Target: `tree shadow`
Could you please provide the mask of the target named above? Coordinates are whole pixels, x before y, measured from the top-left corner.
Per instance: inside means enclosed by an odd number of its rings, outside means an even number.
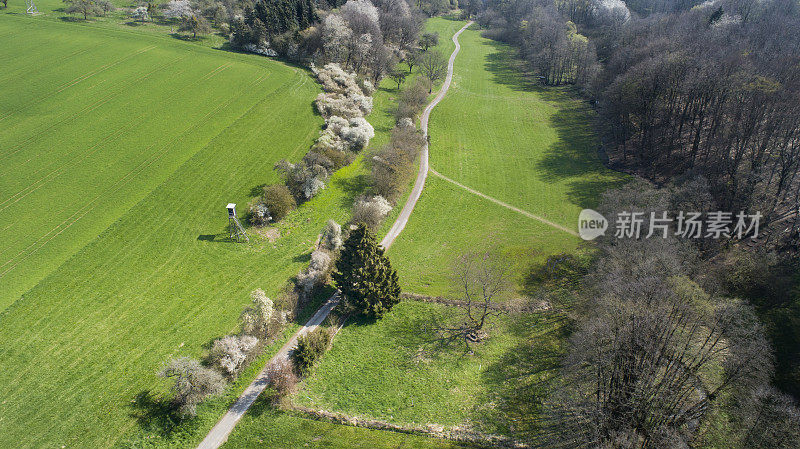
[[[486,56],[485,68],[492,76],[492,82],[506,86],[516,91],[535,92],[543,94],[546,89],[539,84],[538,78],[528,71],[524,61],[517,57],[517,51],[512,47],[507,44],[493,40],[486,40],[482,41],[482,45],[489,46],[493,51]]]
[[[249,194],[250,197],[259,197],[263,195],[264,194],[264,190],[263,189],[269,184],[265,183],[263,183],[258,185],[251,188]]]
[[[466,311],[460,307],[443,305],[425,304],[430,310],[423,314],[411,314],[407,319],[393,322],[391,326],[386,329],[386,334],[400,347],[405,348],[408,356],[403,358],[413,365],[418,359],[423,358],[435,361],[440,361],[445,359],[458,360],[467,356],[471,352],[487,342],[473,343],[468,346],[463,339],[449,340],[443,330],[457,327],[466,317]],[[489,322],[484,330],[490,333],[494,330],[494,322]]]
[[[483,380],[487,386],[485,397],[478,404],[492,404],[491,407],[480,406],[476,413],[476,420],[484,430],[517,438],[524,439],[541,431],[541,416],[543,399],[547,396],[552,380],[557,373],[563,353],[563,343],[569,334],[570,326],[566,318],[557,314],[547,312],[516,315],[507,332],[523,338],[522,342],[507,351],[484,371]]]
[[[590,207],[596,205],[603,191],[619,186],[625,180],[625,175],[611,170],[604,166],[598,153],[600,146],[594,126],[596,121],[595,113],[586,102],[575,98],[567,92],[561,91],[562,98],[559,102],[558,111],[549,118],[549,123],[556,132],[558,140],[547,149],[543,157],[537,163],[537,167],[545,180],[553,182],[567,181],[569,188],[567,196],[573,204],[583,207]]]
[[[87,19],[83,19],[83,17],[71,16],[62,16],[58,19],[64,22],[73,23],[87,23],[91,22],[91,21]]]
[[[617,186],[623,182],[625,175],[610,170],[603,165],[599,152],[600,146],[596,130],[596,114],[585,100],[580,99],[574,88],[565,86],[559,87],[547,87],[540,84],[538,78],[529,71],[525,62],[517,56],[517,51],[507,44],[487,39],[483,44],[489,46],[494,50],[486,57],[486,70],[491,73],[493,81],[508,87],[514,91],[535,93],[539,98],[549,103],[558,110],[548,118],[549,125],[556,131],[557,141],[545,150],[544,157],[535,163],[544,180],[551,182],[567,182],[568,188],[567,197],[571,203],[581,207],[589,207],[595,205],[603,191]]]
[[[155,434],[162,437],[168,437],[191,421],[180,417],[175,410],[171,403],[159,397],[149,390],[143,390],[132,400],[129,406],[130,410],[129,416],[133,417],[142,431]]]
[[[343,191],[344,195],[339,201],[342,207],[349,208],[352,204],[357,196],[365,192],[370,187],[369,175],[363,174],[351,177],[333,178],[330,183]]]

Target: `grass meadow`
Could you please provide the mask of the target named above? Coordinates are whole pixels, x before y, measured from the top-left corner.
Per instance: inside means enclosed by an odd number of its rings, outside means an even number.
[[[243,209],[256,186],[278,180],[271,167],[279,158],[300,159],[323,125],[311,106],[319,87],[305,71],[263,58],[210,49],[171,38],[19,15],[0,13],[0,34],[6,38],[0,54],[4,69],[0,91],[2,176],[0,180],[0,227],[5,233],[0,245],[0,428],[0,447],[112,447],[144,432],[140,427],[149,420],[148,402],[165,394],[165,386],[154,374],[168,356],[201,355],[210,341],[232,330],[252,288],[263,287],[271,296],[306,263],[318,232],[329,218],[346,221],[353,196],[360,192],[360,163],[337,172],[328,190],[296,211],[280,227],[282,237],[274,243],[255,238],[250,245],[226,242],[225,203],[234,201]],[[202,435],[202,430],[174,438],[168,422],[145,437],[181,448]],[[187,427],[211,425],[247,378],[256,375],[255,367],[231,395],[209,405],[211,413]]]
[[[447,95],[431,114],[429,132],[431,141],[430,166],[445,176],[506,203],[577,231],[577,218],[581,208],[594,206],[600,192],[623,179],[619,174],[604,168],[595,152],[599,144],[593,132],[593,113],[588,105],[567,89],[541,88],[522,70],[511,48],[481,36],[474,26],[460,35],[462,49],[455,61],[453,83]],[[533,264],[540,263],[550,254],[573,250],[580,244],[580,239],[483,199],[429,173],[422,196],[403,233],[388,252],[399,272],[404,289],[422,294],[453,295],[448,282],[453,259],[463,251],[494,245],[508,260],[512,271],[521,275]]]
[[[38,1],[41,16],[27,17],[13,1],[0,14],[0,35],[9,43],[0,50],[4,71],[0,76],[0,117],[1,125],[0,227],[6,234],[0,246],[0,380],[0,447],[191,447],[201,439],[282,342],[278,341],[221,396],[202,404],[195,419],[178,423],[164,408],[165,385],[154,374],[168,356],[201,355],[213,339],[233,329],[250,290],[261,286],[272,296],[307,263],[316,235],[328,218],[346,222],[353,198],[367,188],[367,170],[360,158],[334,175],[327,190],[286,218],[278,227],[282,237],[273,244],[253,234],[251,245],[227,243],[224,204],[234,200],[243,208],[261,184],[278,181],[271,167],[280,158],[300,159],[323,124],[311,106],[319,86],[302,70],[260,57],[210,49],[209,39],[189,44],[166,34],[162,26],[121,24],[113,17],[82,21],[63,19],[62,2]],[[312,422],[274,411],[262,415],[250,425],[293,432],[290,447],[319,441],[319,434],[394,442],[427,440]],[[373,145],[384,144],[394,123],[392,108],[397,93],[387,81],[375,96],[375,111],[369,118],[377,130]],[[345,448],[354,440],[339,440]]]
[[[567,321],[559,312],[505,315],[492,321],[487,341],[472,347],[474,354],[465,355],[463,345],[443,349],[435,347],[434,323],[458,320],[461,312],[455,307],[407,301],[396,306],[387,316],[375,323],[349,321],[336,337],[334,344],[295,398],[303,405],[404,424],[440,424],[509,435],[536,428],[535,399],[543,394],[563,347]],[[600,192],[623,179],[620,175],[603,168],[596,154],[597,143],[591,127],[592,117],[589,107],[568,90],[538,88],[521,71],[510,48],[481,37],[479,30],[471,29],[459,36],[462,49],[456,59],[453,86],[433,112],[430,121],[430,166],[450,178],[500,200],[564,226],[575,228],[580,209],[594,205]],[[465,251],[493,247],[505,257],[520,294],[524,293],[527,274],[550,254],[580,250],[579,238],[497,205],[430,174],[424,190],[406,228],[387,253],[398,272],[404,290],[424,294],[456,296],[449,283],[453,258]],[[428,22],[431,29],[439,29],[444,43],[464,22],[435,19]]]

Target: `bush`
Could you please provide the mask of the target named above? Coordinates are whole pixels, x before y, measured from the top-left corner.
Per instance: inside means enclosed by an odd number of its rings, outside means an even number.
[[[292,394],[297,390],[298,378],[293,367],[291,362],[287,360],[273,362],[268,368],[268,380],[269,384],[275,391],[275,395],[273,398],[273,404],[278,405],[282,402],[284,398]]]
[[[352,220],[354,224],[364,223],[369,229],[374,230],[378,228],[385,217],[392,209],[391,205],[383,196],[377,195],[372,197],[360,197],[354,204],[353,216]]]
[[[299,295],[293,285],[287,285],[281,293],[277,297],[274,303],[277,309],[281,310],[280,314],[275,313],[277,319],[285,324],[296,315],[299,310]]]
[[[209,354],[209,363],[231,377],[235,377],[245,365],[251,352],[258,346],[258,338],[247,335],[237,336],[229,335],[214,341],[212,348]]]
[[[341,226],[333,220],[329,220],[323,230],[320,242],[320,247],[329,251],[334,252],[340,248],[342,244],[342,233]]]
[[[291,194],[297,202],[309,200],[325,187],[324,181],[328,178],[329,174],[328,169],[324,166],[316,162],[331,164],[327,158],[310,158],[297,164],[293,164],[285,160],[281,160],[275,165],[275,169],[282,173],[285,177],[286,182],[286,186]]]
[[[414,118],[425,107],[431,86],[430,82],[420,76],[412,85],[406,87],[401,93],[397,108],[395,112],[395,116],[398,121],[404,118]]]
[[[357,152],[366,147],[369,143],[370,139],[375,136],[374,128],[362,117],[356,117],[351,119],[350,119],[348,127],[342,129],[341,134],[341,138],[346,144],[349,150]]]
[[[264,203],[262,198],[254,198],[249,205],[249,220],[252,225],[259,227],[267,225],[272,219],[268,208]]]
[[[268,209],[272,216],[273,220],[278,221],[282,220],[290,211],[296,208],[296,202],[289,190],[285,185],[275,184],[264,187],[264,194],[263,203]]]
[[[240,319],[242,326],[242,330],[244,334],[254,336],[265,341],[274,334],[270,330],[270,325],[274,311],[274,304],[266,295],[264,291],[260,289],[255,289],[251,294],[251,304],[242,313]]]
[[[173,379],[174,383],[171,389],[174,393],[173,404],[182,416],[196,416],[196,406],[208,397],[221,393],[226,385],[222,376],[214,370],[202,366],[197,360],[187,357],[170,359],[158,374],[161,378]]]
[[[396,201],[407,185],[414,172],[414,160],[425,142],[424,137],[417,131],[409,117],[400,120],[398,124],[392,131],[390,142],[386,145],[372,158],[371,169],[372,192],[391,201]]]
[[[331,258],[325,249],[318,249],[312,253],[309,266],[298,274],[297,281],[299,287],[303,295],[305,300],[309,299],[314,288],[327,282],[331,267]]]
[[[327,350],[332,339],[332,334],[327,328],[317,327],[315,330],[299,337],[297,341],[297,347],[293,354],[295,365],[299,374],[305,376]]]

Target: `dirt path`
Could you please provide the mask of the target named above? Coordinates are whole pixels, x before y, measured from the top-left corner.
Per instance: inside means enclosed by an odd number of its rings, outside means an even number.
[[[578,232],[548,220],[544,218],[526,211],[510,205],[466,186],[439,173],[431,168],[430,172],[436,176],[461,188],[469,192],[492,202],[498,205],[506,208],[547,225],[572,235],[579,236]]]
[[[267,386],[268,380],[267,367],[274,362],[288,359],[291,350],[295,347],[298,337],[314,330],[323,321],[338,302],[338,295],[334,295],[320,308],[304,326],[295,333],[292,337],[270,360],[256,378],[244,391],[221,419],[209,432],[202,442],[198,445],[198,449],[216,449],[223,445],[238,422]],[[428,171],[428,144],[422,150],[419,172],[413,189],[399,216],[381,242],[383,248],[388,248],[399,235],[405,226],[421,194]],[[455,48],[449,59],[447,76],[438,94],[423,112],[420,119],[422,133],[427,136],[428,119],[431,111],[442,99],[448,90],[452,80],[453,68],[455,58],[460,49],[460,45],[457,39],[460,34],[474,22],[470,21],[455,34],[452,39],[455,44]]]
[[[419,171],[414,186],[410,195],[400,214],[390,229],[380,243],[387,250],[406,225],[411,214],[422,192],[429,169],[429,157],[428,144],[426,143],[423,148],[421,153]],[[460,49],[460,45],[458,41],[458,36],[474,22],[470,21],[457,32],[453,35],[452,40],[455,44],[455,48],[449,59],[446,78],[438,94],[428,106],[424,110],[420,118],[420,125],[423,135],[427,137],[428,131],[428,122],[430,114],[434,107],[442,100],[449,89],[452,80],[454,61]]]

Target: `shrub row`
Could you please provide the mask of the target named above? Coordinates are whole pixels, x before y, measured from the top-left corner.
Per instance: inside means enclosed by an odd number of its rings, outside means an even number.
[[[316,108],[325,120],[326,124],[325,128],[309,151],[299,163],[292,163],[281,159],[274,168],[283,175],[285,186],[273,185],[265,187],[263,195],[254,199],[249,205],[250,221],[254,226],[262,226],[272,221],[279,221],[298,204],[311,199],[324,189],[329,178],[336,170],[352,162],[356,153],[367,147],[370,141],[375,135],[374,129],[364,117],[371,112],[374,87],[368,80],[359,79],[355,73],[347,73],[337,64],[328,64],[319,70],[312,65],[312,70],[325,91],[319,94],[315,101]]]
[[[172,405],[181,416],[195,416],[196,408],[202,401],[223,391],[228,380],[234,379],[261,351],[262,346],[268,343],[284,330],[297,304],[297,298],[293,291],[286,292],[280,296],[278,307],[262,290],[258,289],[251,293],[251,303],[242,313],[240,319],[240,333],[228,335],[214,341],[204,362],[188,357],[170,358],[158,373],[160,377],[172,380]]]

